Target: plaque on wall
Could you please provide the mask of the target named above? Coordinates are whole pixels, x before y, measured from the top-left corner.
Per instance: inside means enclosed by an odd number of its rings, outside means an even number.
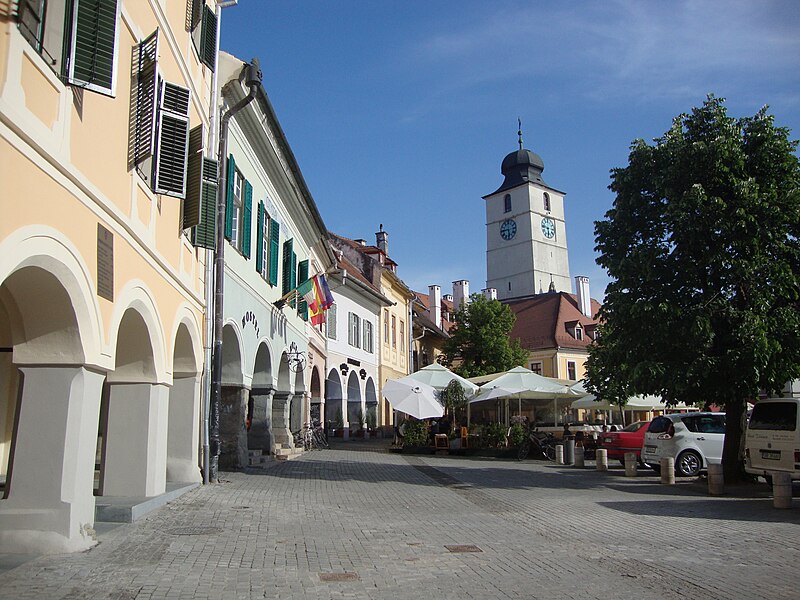
[[[114,282],[114,260],[113,233],[98,223],[97,238],[97,294],[101,297],[113,302]]]

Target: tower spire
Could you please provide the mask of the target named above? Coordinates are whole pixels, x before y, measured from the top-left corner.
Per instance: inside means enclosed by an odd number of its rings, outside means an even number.
[[[522,150],[523,148],[523,141],[521,125],[521,118],[518,117],[518,137],[519,149]]]

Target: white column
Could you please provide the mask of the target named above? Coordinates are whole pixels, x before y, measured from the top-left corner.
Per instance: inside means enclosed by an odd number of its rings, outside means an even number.
[[[184,482],[195,482],[199,483],[202,479],[199,464],[199,456],[200,430],[199,425],[200,403],[200,386],[201,378],[199,374],[194,376],[175,378],[169,393],[167,457],[167,481]]]
[[[0,552],[66,552],[86,549],[94,544],[93,531],[95,504],[93,493],[94,468],[101,395],[104,375],[81,367],[48,367],[26,366],[21,368],[24,377],[13,461],[7,499],[0,501]]]
[[[106,451],[103,475],[103,496],[115,496],[153,497],[165,492],[166,472],[168,408],[169,388],[163,385],[144,383],[115,383],[110,385],[108,416],[108,427],[106,433]]]

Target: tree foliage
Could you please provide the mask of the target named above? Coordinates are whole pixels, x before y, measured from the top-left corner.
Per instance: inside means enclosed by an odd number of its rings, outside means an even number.
[[[518,339],[510,340],[509,335],[517,318],[509,307],[496,300],[488,300],[482,294],[471,294],[470,302],[463,305],[457,310],[454,316],[456,324],[444,346],[448,366],[452,366],[455,372],[464,377],[472,377],[504,371],[517,366],[521,366],[526,362],[528,354],[522,347]]]
[[[752,117],[737,119],[728,116],[724,100],[709,96],[702,106],[675,118],[671,128],[651,146],[640,139],[632,143],[628,166],[612,170],[611,190],[617,195],[613,206],[595,226],[598,262],[612,276],[600,315],[603,324],[587,364],[588,388],[597,395],[621,402],[634,393],[660,394],[666,401],[724,405],[728,415],[723,463],[727,480],[740,473],[746,402],[755,398],[761,389],[775,392],[800,374],[800,242],[800,167],[788,129],[776,127],[765,106]]]
[[[439,392],[440,399],[447,410],[447,413],[451,418],[454,428],[457,422],[457,416],[467,407],[467,396],[465,390],[457,380],[453,379],[447,385],[444,389]]]

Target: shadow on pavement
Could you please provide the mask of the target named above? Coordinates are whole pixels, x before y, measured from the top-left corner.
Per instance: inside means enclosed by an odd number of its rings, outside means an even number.
[[[679,499],[644,501],[628,501],[598,502],[598,505],[614,510],[641,516],[653,516],[736,521],[786,523],[800,524],[800,512],[795,509],[779,510],[773,508],[771,499],[725,499],[721,497],[702,499]]]

